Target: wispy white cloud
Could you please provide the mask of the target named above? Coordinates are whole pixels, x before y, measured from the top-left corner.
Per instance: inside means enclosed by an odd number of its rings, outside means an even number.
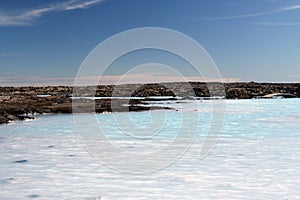
[[[277,13],[282,11],[276,10],[278,11],[272,11],[260,12],[248,14],[241,15],[237,15],[229,16],[221,17],[211,18],[214,20],[224,20],[237,19],[244,18],[255,17],[262,16],[270,14],[272,14]]]
[[[74,1],[70,1],[70,3],[66,3],[64,7],[65,10],[83,9],[96,4],[101,2],[105,0],[91,0],[85,1],[78,3],[79,2],[72,0]]]
[[[227,16],[221,17],[211,18],[214,20],[229,20],[234,19],[247,18],[263,16],[273,14],[285,12],[289,11],[296,10],[300,9],[300,4],[296,4],[298,5],[295,5],[283,7],[269,11],[266,11],[253,13],[238,15]]]
[[[29,10],[13,12],[13,13],[0,14],[0,26],[13,26],[30,25],[36,20],[46,14],[51,12],[55,12],[68,11],[78,9],[84,9],[102,2],[106,0],[68,0],[70,1],[66,1],[42,7]]]
[[[285,7],[283,7],[282,10],[287,11],[300,9],[300,4],[291,6]]]
[[[273,26],[299,26],[300,24],[300,22],[258,22],[254,24],[258,25]]]
[[[258,22],[254,24],[258,25],[273,26],[299,26],[300,24],[300,22]],[[278,11],[278,12],[282,12],[298,10],[300,9],[300,4],[296,5],[294,5],[280,8]]]

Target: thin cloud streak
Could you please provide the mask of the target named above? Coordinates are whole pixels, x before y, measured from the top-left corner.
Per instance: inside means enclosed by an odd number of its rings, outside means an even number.
[[[221,17],[212,18],[212,20],[227,20],[236,19],[245,18],[256,17],[268,15],[273,14],[285,12],[290,11],[296,10],[300,9],[300,4],[296,5],[286,7],[282,7],[278,9],[270,11],[259,12],[255,13],[241,15],[237,15]]]
[[[296,5],[295,5],[287,7],[282,8],[282,10],[287,11],[300,9],[300,4]]]
[[[300,22],[259,22],[255,23],[255,25],[259,25],[272,26],[299,26],[300,24]]]
[[[282,12],[278,10],[276,11],[263,12],[248,14],[242,15],[228,16],[224,17],[220,17],[212,18],[212,20],[224,20],[237,19],[244,18],[255,17],[262,16],[270,14],[272,14],[280,12]]]
[[[89,7],[93,5],[104,1],[105,0],[88,0],[90,1],[86,1],[79,4],[77,3],[76,2],[78,1],[72,1],[72,2],[68,4],[65,6],[65,10],[83,9]],[[71,3],[74,2],[75,2],[75,3]]]
[[[32,25],[33,22],[44,15],[51,12],[55,12],[68,11],[78,9],[84,9],[102,2],[106,0],[84,0],[86,1],[79,0],[72,0],[66,2],[50,5],[40,8],[19,12],[16,14],[12,14],[0,15],[0,26],[17,26]]]

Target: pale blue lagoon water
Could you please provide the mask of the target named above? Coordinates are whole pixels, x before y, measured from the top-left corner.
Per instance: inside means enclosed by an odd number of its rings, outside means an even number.
[[[114,144],[131,152],[153,152],[167,145],[174,139],[174,135],[180,126],[180,117],[183,112],[187,119],[193,121],[195,113],[200,115],[199,128],[195,142],[181,158],[171,165],[154,172],[143,174],[131,174],[112,169],[108,166],[101,164],[90,155],[82,144],[76,131],[73,115],[50,115],[38,116],[36,120],[21,122],[17,122],[0,126],[0,199],[147,199],[276,199],[300,199],[300,99],[257,100],[225,100],[226,112],[225,123],[218,142],[212,152],[204,160],[198,159],[203,140],[210,125],[211,113],[211,101],[201,101],[198,106],[193,100],[183,103],[174,103],[170,102],[166,105],[177,107],[177,111],[155,111],[130,113],[130,117],[133,122],[142,126],[146,126],[153,122],[150,117],[161,117],[163,112],[167,116],[163,127],[153,139],[144,139],[134,140],[128,135],[124,135],[118,127],[113,126],[113,118],[118,117],[128,117],[128,113],[97,114],[98,124],[107,134],[107,138]],[[88,115],[82,115],[82,120],[88,119]],[[185,126],[182,131],[188,130],[190,126]],[[220,104],[224,100],[217,100]]]

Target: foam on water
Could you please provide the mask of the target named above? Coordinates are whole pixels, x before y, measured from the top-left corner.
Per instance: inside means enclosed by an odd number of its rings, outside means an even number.
[[[72,115],[56,115],[38,116],[36,120],[31,121],[17,122],[0,127],[0,199],[145,199],[290,199],[299,199],[300,195],[300,99],[277,99],[275,100],[226,100],[226,119],[220,139],[212,152],[203,160],[199,160],[199,153],[205,132],[209,127],[211,107],[210,101],[204,101],[198,106],[192,102],[181,104],[175,103],[177,110],[189,113],[199,113],[201,127],[195,142],[185,154],[172,165],[152,173],[138,175],[119,172],[99,163],[90,155],[82,145],[76,132]],[[169,118],[165,121],[166,125],[159,136],[152,140],[132,140],[116,127],[111,126],[113,117],[121,117],[127,113],[97,114],[97,118],[100,126],[108,132],[107,137],[116,145],[129,152],[136,151],[152,152],[164,147],[174,138],[172,130],[177,130],[179,112],[172,110],[167,113]],[[141,124],[146,127],[149,122],[149,113],[130,113],[134,123]],[[152,116],[161,115],[161,111],[150,111]]]

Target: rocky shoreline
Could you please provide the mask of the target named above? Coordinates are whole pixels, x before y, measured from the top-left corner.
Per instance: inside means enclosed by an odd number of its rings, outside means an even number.
[[[300,98],[300,83],[259,83],[253,82],[225,83],[224,85],[219,83],[208,84],[200,82],[192,82],[190,83],[174,83],[152,84],[132,84],[116,86],[110,85],[105,85],[77,88],[76,90],[82,96],[90,96],[89,91],[94,90],[95,97],[107,97],[107,99],[99,99],[95,100],[87,99],[72,100],[71,96],[74,95],[73,87],[69,86],[25,87],[0,87],[0,124],[7,123],[16,120],[23,120],[29,118],[33,118],[34,114],[53,113],[72,113],[72,104],[81,107],[87,104],[94,103],[96,108],[92,111],[99,113],[117,111],[117,112],[136,111],[143,111],[151,109],[171,109],[166,107],[155,107],[143,106],[147,103],[147,99],[129,99],[131,100],[117,99],[113,99],[113,110],[111,105],[112,101],[109,97],[116,95],[120,97],[124,96],[138,97],[161,96],[179,97],[186,98],[201,97],[220,96],[224,95],[224,98],[231,99],[248,99],[255,98],[274,93],[287,93]],[[213,90],[214,94],[209,93]]]
[[[70,113],[72,113],[74,108],[79,108],[78,112],[82,112],[86,113],[93,112],[101,113],[110,112],[118,112],[141,111],[146,111],[150,109],[171,109],[167,107],[163,107],[153,106],[152,107],[141,105],[140,101],[134,100],[127,101],[122,99],[114,99],[113,101],[110,99],[101,99],[97,100],[83,99],[74,100],[64,95],[62,96],[57,94],[57,95],[47,97],[27,96],[6,96],[5,100],[0,100],[0,124],[7,123],[17,120],[34,119],[34,116],[40,114]],[[91,110],[91,105],[94,106]]]

